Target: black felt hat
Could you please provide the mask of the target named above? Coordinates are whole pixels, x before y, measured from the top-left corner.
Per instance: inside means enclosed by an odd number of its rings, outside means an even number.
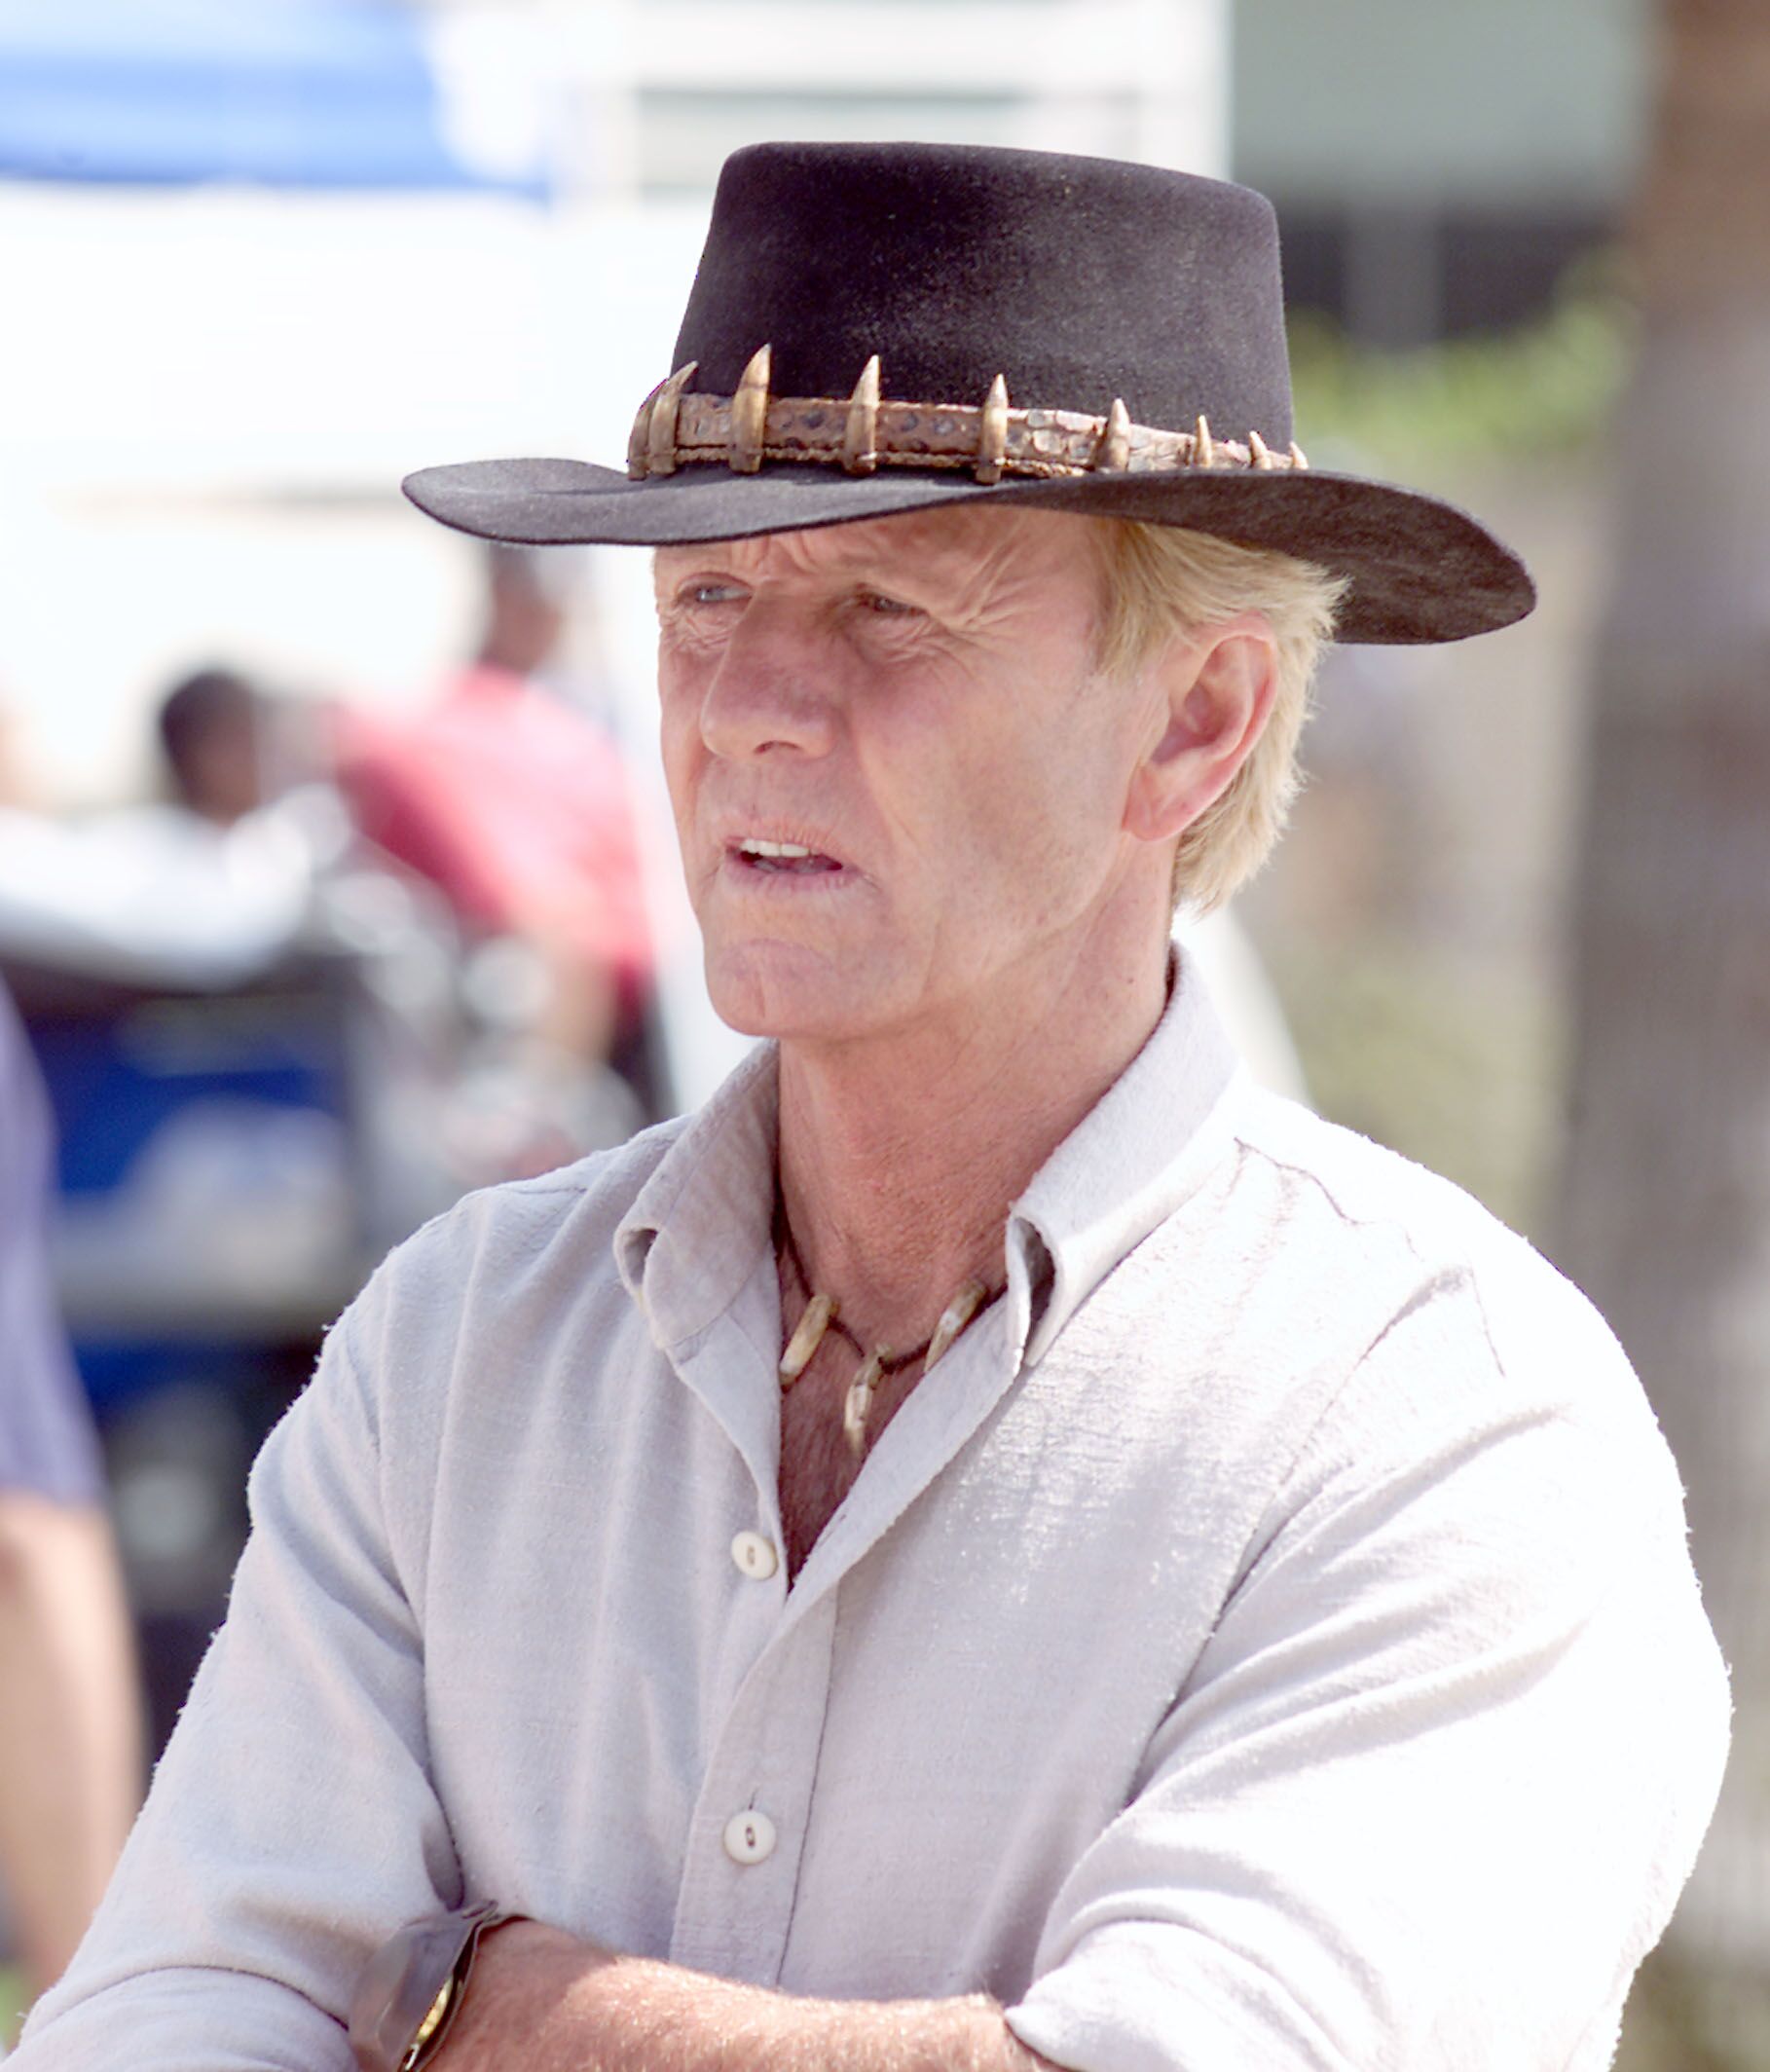
[[[743,149],[726,162],[669,378],[639,408],[625,472],[567,459],[493,461],[424,469],[403,485],[412,501],[446,524],[485,537],[528,543],[681,543],[755,536],[980,500],[1185,527],[1301,557],[1349,578],[1341,637],[1387,644],[1450,640],[1507,625],[1530,610],[1535,594],[1523,563],[1472,518],[1442,500],[1367,479],[1309,467],[1293,441],[1276,226],[1270,203],[1249,189],[1140,165],[1043,153],[943,145],[776,143]]]

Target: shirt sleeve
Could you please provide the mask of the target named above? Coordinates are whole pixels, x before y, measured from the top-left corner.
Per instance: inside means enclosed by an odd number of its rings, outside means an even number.
[[[1489,2072],[1496,2066],[1589,2072],[1609,2064],[1629,1978],[1664,1927],[1709,1821],[1725,1756],[1726,1679],[1690,1572],[1677,1475],[1622,1358],[1599,1326],[1586,1350],[1604,1370],[1598,1389],[1450,1384],[1427,1408],[1422,1379],[1456,1371],[1455,1333],[1425,1302],[1387,1332],[1272,1504],[1214,1633],[1152,1745],[1132,1800],[1073,1868],[1047,1921],[1032,1984],[1008,2020],[1025,2044],[1073,2072]]]
[[[376,1408],[351,1347],[374,1290],[330,1335],[312,1385],[265,1445],[250,1481],[252,1527],[223,1625],[203,1664],[104,1904],[68,1975],[38,2003],[13,2064],[30,2072],[348,2072],[352,2062],[343,2024],[353,1980],[369,1951],[405,1920],[461,1903],[461,1875],[444,1816],[426,1774],[421,1635],[387,1527]]]
[[[18,1489],[67,1503],[94,1503],[102,1498],[102,1478],[92,1420],[56,1310],[46,1235],[47,1199],[51,1181],[51,1138],[47,1103],[27,1042],[10,999],[0,989],[0,1493]]]

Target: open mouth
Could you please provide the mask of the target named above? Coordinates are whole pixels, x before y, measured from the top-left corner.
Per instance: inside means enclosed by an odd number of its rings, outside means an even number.
[[[754,837],[746,837],[732,845],[731,853],[742,868],[763,874],[806,876],[826,875],[839,871],[844,868],[837,859],[796,843],[774,841]]]

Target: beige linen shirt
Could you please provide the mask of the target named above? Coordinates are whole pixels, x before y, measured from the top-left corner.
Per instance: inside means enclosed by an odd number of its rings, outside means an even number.
[[[778,1554],[778,1309],[771,1240],[776,1058],[759,1050],[704,1111],[568,1171],[471,1198],[396,1252],[331,1335],[313,1386],[269,1443],[253,1476],[254,1530],[232,1602],[97,1926],[29,2028],[18,2072],[346,2072],[341,2010],[365,1953],[406,1917],[485,1895],[611,1945],[792,1992],[889,1998],[990,1990],[1035,2049],[1081,2072],[1586,2071],[1607,2064],[1629,1974],[1662,1927],[1706,1826],[1724,1754],[1725,1681],[1687,1563],[1678,1481],[1640,1389],[1603,1323],[1538,1257],[1450,1186],[1247,1084],[1188,971],[1156,1036],[1016,1204],[1005,1242],[1008,1290],[894,1418],[791,1588]]]

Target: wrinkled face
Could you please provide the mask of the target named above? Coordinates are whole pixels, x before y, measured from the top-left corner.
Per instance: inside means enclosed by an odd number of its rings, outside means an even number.
[[[663,548],[656,557],[663,752],[690,897],[704,935],[709,986],[720,1016],[747,1033],[845,1039],[988,1014],[991,1002],[1027,1001],[1048,978],[1054,992],[1137,848],[1123,827],[1130,772],[1160,727],[1137,694],[1089,673],[1101,577],[1088,520],[1068,515],[948,509],[713,545]]]

